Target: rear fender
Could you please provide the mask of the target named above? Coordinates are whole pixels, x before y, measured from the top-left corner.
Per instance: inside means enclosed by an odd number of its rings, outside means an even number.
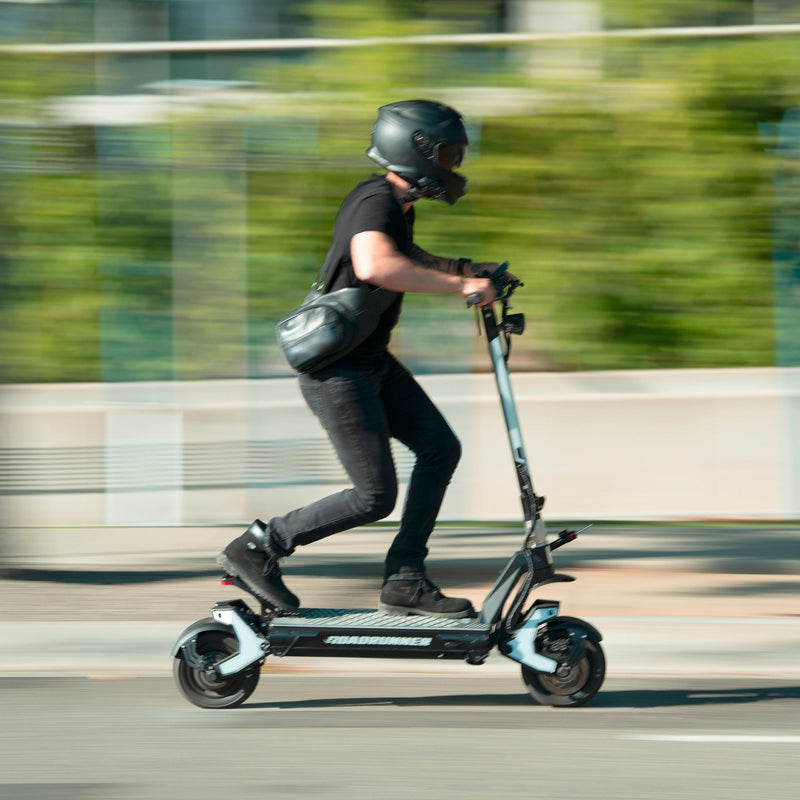
[[[185,646],[193,644],[200,633],[211,631],[219,631],[225,633],[232,633],[231,627],[223,624],[210,617],[196,621],[186,628],[179,637],[172,649],[172,656],[178,658],[186,654]],[[188,648],[190,655],[193,651],[193,646]]]

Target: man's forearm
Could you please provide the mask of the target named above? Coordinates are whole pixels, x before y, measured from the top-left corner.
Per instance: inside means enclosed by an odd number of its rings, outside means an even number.
[[[413,244],[410,253],[411,258],[427,268],[456,275],[469,277],[473,275],[473,271],[471,267],[472,262],[468,259],[464,258],[456,259],[443,258],[429,253],[417,245]]]

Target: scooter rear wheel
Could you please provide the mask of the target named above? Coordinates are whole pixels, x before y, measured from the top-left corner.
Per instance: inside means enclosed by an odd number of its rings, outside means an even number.
[[[181,655],[174,659],[173,676],[180,691],[187,700],[202,708],[232,708],[240,705],[251,695],[257,686],[260,675],[258,664],[252,665],[233,675],[221,677],[217,675],[211,670],[195,669],[189,666]],[[197,637],[195,648],[198,656],[206,662],[209,666],[237,652],[238,646],[236,636],[217,630],[208,630],[200,633]]]
[[[603,683],[605,672],[605,659],[601,646],[588,638],[585,642],[585,655],[576,664],[565,667],[552,674],[539,672],[522,665],[522,677],[528,691],[534,700],[543,705],[563,707],[573,707],[583,705],[595,696]]]

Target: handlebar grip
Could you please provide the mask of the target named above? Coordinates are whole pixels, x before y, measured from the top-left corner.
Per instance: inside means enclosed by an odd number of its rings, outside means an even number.
[[[466,297],[466,307],[469,308],[473,307],[477,305],[481,302],[482,298],[481,294],[477,292],[472,293]]]

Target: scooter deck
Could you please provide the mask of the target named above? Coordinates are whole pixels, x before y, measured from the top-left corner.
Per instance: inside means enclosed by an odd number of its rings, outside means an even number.
[[[274,617],[268,622],[268,635],[271,655],[293,655],[410,658],[478,658],[490,649],[490,626],[475,619],[449,619],[416,615],[404,616],[388,614],[370,609],[330,609],[310,608]]]
[[[451,619],[439,617],[419,615],[403,615],[389,614],[375,609],[346,609],[302,608],[289,613],[284,612],[272,619],[270,623],[271,628],[290,626],[329,628],[328,627],[397,629],[402,628],[425,629],[488,630],[488,626],[474,618]]]

